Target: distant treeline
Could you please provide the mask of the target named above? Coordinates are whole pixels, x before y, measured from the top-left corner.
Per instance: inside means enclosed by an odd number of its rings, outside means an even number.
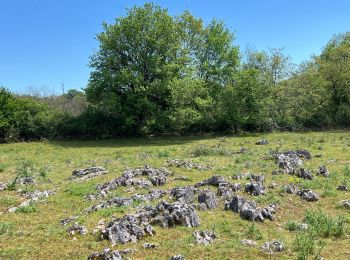
[[[214,20],[207,24],[187,11],[178,16],[170,16],[167,10],[153,4],[147,4],[142,7],[135,7],[129,10],[126,16],[117,18],[114,24],[104,25],[104,31],[96,36],[100,44],[99,51],[91,57],[90,66],[92,70],[88,85],[83,92],[72,90],[61,96],[38,97],[14,95],[4,88],[0,89],[0,141],[9,141],[46,138],[102,138],[124,136],[188,134],[202,132],[215,132],[287,130],[315,128],[350,127],[350,32],[334,36],[326,45],[319,56],[314,56],[308,61],[297,66],[291,63],[290,57],[284,54],[282,49],[271,49],[267,51],[247,50],[243,52],[234,42],[235,36],[222,21]]]

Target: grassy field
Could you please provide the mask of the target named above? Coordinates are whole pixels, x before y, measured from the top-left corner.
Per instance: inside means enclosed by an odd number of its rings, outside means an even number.
[[[129,257],[133,259],[167,259],[173,255],[180,254],[189,259],[270,259],[299,259],[310,250],[310,260],[319,254],[326,259],[350,259],[350,210],[338,206],[341,200],[350,199],[350,191],[337,191],[337,186],[343,184],[350,186],[350,132],[311,132],[309,133],[273,133],[269,134],[226,137],[193,137],[171,138],[128,139],[101,141],[54,141],[7,144],[0,144],[0,182],[11,182],[20,171],[26,171],[35,176],[37,186],[26,186],[0,192],[0,259],[86,259],[89,254],[107,247],[115,249],[133,248],[138,250]],[[80,217],[77,221],[88,228],[88,235],[69,236],[64,226],[60,225],[60,220],[76,214],[97,202],[85,200],[84,196],[95,192],[96,184],[108,181],[121,175],[122,171],[127,168],[137,167],[147,164],[155,167],[166,166],[168,159],[187,159],[206,165],[212,165],[213,169],[206,171],[168,167],[176,176],[188,176],[191,181],[176,181],[170,178],[167,184],[158,188],[164,189],[194,184],[215,174],[224,176],[230,181],[245,184],[247,180],[234,180],[230,178],[239,173],[262,173],[265,177],[266,194],[254,198],[243,191],[238,194],[256,201],[263,206],[273,202],[279,204],[275,220],[262,223],[254,223],[241,219],[239,215],[231,211],[225,211],[222,201],[217,209],[210,211],[197,211],[201,224],[198,228],[177,227],[168,229],[155,226],[156,236],[146,237],[137,243],[113,246],[106,240],[100,241],[97,234],[92,232],[101,218],[108,222],[114,216],[120,217],[127,213],[136,211],[135,206],[105,209]],[[313,154],[321,155],[305,162],[305,167],[315,171],[323,163],[330,171],[330,178],[316,176],[314,180],[304,180],[288,175],[271,175],[272,171],[277,168],[275,161],[266,159],[265,155],[274,150],[284,151],[298,148],[307,149]],[[45,189],[54,190],[56,194],[51,196],[45,201],[39,202],[12,213],[7,212],[8,208],[19,205],[23,201],[20,192]],[[84,181],[73,181],[68,179],[74,169],[89,167],[93,165],[104,166],[110,173]],[[282,186],[290,183],[294,183],[317,192],[322,196],[318,202],[306,202],[296,195],[282,192]],[[198,230],[214,230],[218,236],[214,243],[207,246],[194,244],[193,231]],[[282,240],[286,246],[286,251],[270,256],[259,248],[265,241]],[[306,216],[313,224],[316,232],[295,230],[295,225],[304,221]],[[112,194],[118,196],[131,196],[129,188],[120,187]],[[254,239],[258,242],[258,247],[248,247],[240,243],[241,239]],[[143,249],[144,242],[159,244],[157,249]],[[268,139],[269,145],[255,145],[255,141],[263,138]],[[243,146],[248,149],[245,154],[233,154]],[[267,188],[272,181],[278,186],[274,189]],[[148,190],[142,189],[134,191],[144,193]]]

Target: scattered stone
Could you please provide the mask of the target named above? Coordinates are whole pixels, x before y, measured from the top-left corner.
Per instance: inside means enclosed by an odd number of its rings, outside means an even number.
[[[193,206],[184,203],[176,202],[172,204],[168,203],[164,201],[157,205],[156,209],[157,213],[156,217],[150,223],[156,223],[163,227],[182,226],[191,227],[195,227],[199,226],[199,219],[193,207]]]
[[[129,242],[136,242],[147,235],[154,236],[154,231],[151,224],[157,224],[163,227],[172,227],[177,225],[191,227],[197,227],[199,224],[199,219],[193,207],[193,206],[184,203],[176,202],[172,204],[163,201],[155,207],[147,206],[139,210],[134,214],[125,215],[124,217],[116,219],[110,222],[105,229],[101,230],[101,237],[109,240],[113,245],[118,243],[123,244]]]
[[[312,180],[314,178],[310,170],[308,170],[304,168],[301,168],[297,170],[296,175],[298,177],[303,179]]]
[[[157,244],[144,243],[143,246],[145,249],[153,249],[159,246],[155,245]]]
[[[265,145],[269,144],[268,140],[264,139],[262,139],[257,141],[256,140],[256,145]]]
[[[70,223],[71,222],[75,221],[78,217],[79,216],[71,216],[73,217],[66,218],[60,221],[60,224],[64,226]]]
[[[118,243],[123,244],[130,242],[136,242],[143,237],[147,235],[153,236],[154,234],[153,228],[147,223],[142,223],[142,221],[136,217],[132,215],[127,215],[117,219],[109,223],[105,229],[101,233],[103,238],[107,239],[114,245]]]
[[[285,172],[289,174],[294,174],[294,173],[298,167],[302,165],[303,162],[302,161],[298,155],[294,154],[289,155],[281,154],[277,156],[278,163],[277,161],[279,168],[280,168]]]
[[[294,184],[289,184],[283,187],[285,192],[290,194],[294,194],[298,192],[299,192],[299,190],[298,186],[297,186]]]
[[[23,185],[35,185],[36,183],[34,177],[30,176],[22,176],[24,177],[20,177],[16,179],[16,184]]]
[[[274,240],[270,242],[265,242],[263,246],[262,245],[262,250],[267,252],[270,253],[281,252],[285,250],[285,246],[284,246],[283,242],[276,240]]]
[[[147,194],[135,194],[130,197],[115,197],[108,200],[92,206],[86,209],[81,213],[84,214],[88,214],[94,211],[97,211],[106,208],[115,207],[128,206],[132,205],[135,201],[141,201],[148,202],[157,199],[161,198],[167,194],[167,192],[162,190],[152,190]]]
[[[228,198],[232,197],[233,193],[241,190],[241,185],[238,183],[229,183],[223,182],[225,183],[220,183],[218,187],[218,196],[222,196]]]
[[[246,239],[242,239],[244,240],[241,240],[241,243],[244,245],[248,246],[253,247],[257,245],[257,242],[253,240]]]
[[[325,177],[329,177],[329,172],[327,168],[325,167],[327,166],[322,165],[318,168],[317,173],[317,175],[320,175]]]
[[[36,200],[40,199],[41,198],[46,198],[50,196],[55,194],[52,190],[48,190],[40,191],[36,190],[36,191],[24,193],[23,196],[29,199]]]
[[[265,176],[260,174],[249,174],[251,175],[247,176],[249,180],[250,179],[252,181],[260,182],[264,182],[265,178]]]
[[[245,191],[249,193],[254,196],[258,196],[262,194],[265,194],[265,186],[261,183],[263,182],[253,182],[251,183],[247,183],[245,187]]]
[[[122,260],[124,256],[132,253],[136,250],[131,249],[117,250],[112,250],[108,248],[107,248],[100,252],[96,252],[88,256],[88,260]]]
[[[272,220],[274,220],[273,214],[275,213],[275,205],[270,205],[264,208],[262,208],[258,207],[256,203],[254,201],[250,201],[240,196],[237,195],[233,197],[231,201],[225,203],[225,208],[226,210],[230,209],[235,212],[240,214],[241,218],[244,219],[252,221],[256,221],[257,220],[263,222],[265,218]]]
[[[216,208],[217,208],[217,204],[215,194],[211,189],[206,189],[199,194],[198,199],[198,203],[202,205],[200,208],[202,209],[206,209],[210,210]]]
[[[212,166],[208,166],[196,163],[189,161],[179,160],[175,159],[173,160],[169,160],[168,162],[168,166],[172,166],[179,167],[187,169],[191,169],[193,168],[199,170],[207,170],[212,169]]]
[[[350,189],[345,185],[339,185],[337,188],[337,190],[342,191],[347,191]]]
[[[297,194],[302,197],[301,198],[307,201],[317,201],[319,200],[319,196],[316,192],[312,192],[314,191],[307,189],[303,189],[305,190],[302,190],[298,192],[297,193]]]
[[[225,179],[224,177],[216,175],[213,176],[206,180],[199,182],[194,185],[194,187],[199,187],[209,185],[213,186],[218,187],[220,183],[228,183]]]
[[[186,181],[190,181],[191,179],[189,177],[185,176],[180,176],[176,177],[172,180]]]
[[[67,229],[67,233],[68,231],[69,235],[73,235],[77,234],[86,235],[88,231],[87,230],[85,226],[82,226],[76,223],[73,224],[75,225],[73,225]]]
[[[19,208],[23,207],[28,206],[35,202],[46,198],[49,196],[54,194],[54,192],[50,190],[46,190],[42,191],[26,192],[23,196],[27,198],[27,200],[21,203],[19,206],[8,209],[8,211],[12,213],[16,211]]]
[[[114,190],[118,187],[122,186],[126,187],[135,186],[139,187],[146,188],[153,185],[156,186],[162,185],[166,183],[167,177],[172,173],[164,168],[154,168],[150,166],[146,165],[143,167],[133,169],[129,169],[125,170],[121,176],[109,182],[97,186],[98,191],[101,196],[105,196],[110,192],[108,191]],[[142,179],[135,179],[139,176],[147,176],[150,180]]]
[[[170,197],[180,202],[187,203],[193,203],[195,198],[194,197],[198,190],[195,188],[191,186],[187,186],[183,187],[176,187],[170,190]]]
[[[197,244],[202,244],[207,245],[213,242],[216,238],[216,234],[214,232],[210,231],[197,231],[193,232],[193,234],[194,238],[195,237]]]
[[[70,179],[74,179],[78,178],[83,180],[91,178],[102,175],[108,173],[108,171],[102,167],[97,167],[93,166],[95,167],[91,167],[84,169],[77,169],[72,172],[72,177],[71,175]]]
[[[176,256],[172,256],[168,259],[173,260],[185,260],[185,258],[181,255],[174,255]]]
[[[7,183],[0,182],[0,191],[4,191],[6,189],[7,185]]]
[[[340,205],[347,209],[350,209],[350,200],[343,200],[340,202],[342,204]]]

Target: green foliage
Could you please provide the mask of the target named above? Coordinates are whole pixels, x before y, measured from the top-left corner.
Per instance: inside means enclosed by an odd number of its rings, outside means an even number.
[[[24,206],[17,208],[15,212],[18,213],[33,213],[37,211],[37,206],[33,203],[29,204],[31,205]]]
[[[199,145],[195,147],[190,151],[190,155],[194,157],[207,156],[231,156],[232,154],[232,152],[221,146],[210,147],[206,145]]]
[[[14,228],[14,224],[9,222],[0,222],[0,236],[3,236],[11,234]]]
[[[249,239],[257,240],[261,240],[263,237],[259,229],[258,230],[258,226],[257,228],[254,221],[251,226],[248,229],[245,234]]]
[[[75,183],[77,184],[72,184],[64,191],[72,196],[83,197],[87,195],[95,193],[96,191],[95,187],[96,185],[92,183],[80,184],[82,183]]]

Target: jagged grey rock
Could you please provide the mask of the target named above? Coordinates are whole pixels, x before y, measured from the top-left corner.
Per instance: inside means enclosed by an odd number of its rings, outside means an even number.
[[[307,201],[317,201],[319,200],[319,196],[316,192],[312,192],[314,191],[307,189],[303,189],[305,190],[302,190],[296,193],[301,197],[301,198]]]
[[[254,196],[258,196],[262,194],[265,194],[265,186],[261,183],[263,182],[254,182],[250,183],[247,183],[245,186],[245,191],[249,193]]]
[[[17,178],[15,182],[17,183],[15,184],[24,185],[35,185],[36,183],[36,182],[33,176],[25,176]]]
[[[142,221],[136,217],[132,215],[126,215],[123,217],[115,220],[109,223],[105,229],[101,233],[102,237],[108,239],[113,246],[118,243],[123,244],[130,242],[137,242],[141,238],[147,235],[153,236],[154,232],[153,228],[147,223],[142,223]]]
[[[350,200],[343,200],[340,202],[341,206],[342,206],[347,209],[350,209]]]
[[[320,175],[325,177],[329,177],[329,172],[327,168],[325,167],[327,166],[322,165],[318,168],[317,173],[317,175]]]
[[[181,255],[175,255],[173,256],[172,256],[168,259],[173,260],[185,260],[185,258]]]
[[[211,231],[196,231],[192,233],[194,234],[193,235],[196,240],[197,245],[198,244],[202,244],[207,245],[213,242],[216,238],[217,237],[215,233]]]
[[[210,178],[203,181],[199,182],[194,185],[194,187],[199,187],[209,185],[213,186],[218,187],[220,183],[228,183],[225,179],[224,177],[216,175],[215,175],[211,177]]]
[[[249,201],[249,200],[237,195],[235,195],[232,199],[232,200],[225,203],[225,208],[226,210],[230,209],[235,212],[240,214],[241,218],[244,219],[248,220],[253,221],[257,220],[263,222],[265,218],[272,220],[274,220],[273,214],[275,213],[275,205],[270,205],[264,208],[262,208],[258,207],[256,203],[253,201]]]
[[[347,191],[350,189],[345,185],[339,185],[337,188],[337,190],[343,191]]]
[[[0,182],[0,191],[4,191],[6,189],[7,185],[7,183]]]
[[[88,231],[86,227],[84,226],[82,226],[76,223],[75,223],[67,229],[67,231],[69,235],[73,235],[77,234],[86,235]]]
[[[64,226],[74,221],[79,217],[77,216],[71,216],[73,217],[66,218],[61,220],[60,223],[60,224]]]
[[[182,187],[176,187],[170,190],[170,197],[180,202],[187,203],[193,203],[195,199],[195,192],[196,194],[198,190],[195,188],[191,186],[186,186]]]
[[[108,171],[102,167],[95,166],[84,169],[77,169],[72,172],[72,176],[69,178],[74,179],[78,178],[81,179],[87,179],[102,175],[108,173]]]
[[[268,140],[266,139],[262,139],[257,141],[256,140],[256,145],[265,145],[269,144]]]
[[[136,250],[131,249],[117,250],[112,250],[108,248],[107,248],[100,252],[96,252],[88,256],[88,260],[122,260],[124,256],[132,253]]]
[[[199,219],[194,209],[194,207],[185,203],[177,202],[170,204],[164,201],[157,205],[156,209],[157,213],[155,217],[151,220],[151,224],[152,223],[158,224],[163,227],[182,226],[191,227],[195,227],[199,226]]]
[[[294,194],[298,192],[299,190],[298,186],[297,186],[294,184],[289,184],[283,187],[285,192],[290,194]]]
[[[144,242],[143,247],[146,249],[153,249],[159,246],[155,244],[145,243]]]
[[[311,172],[311,171],[304,168],[301,168],[297,170],[296,175],[298,177],[303,179],[312,180],[314,177]]]
[[[215,194],[211,189],[206,189],[199,194],[198,199],[198,203],[202,204],[203,206],[203,208],[210,210],[216,208],[217,208],[217,204]]]
[[[212,166],[203,165],[201,164],[190,161],[187,161],[175,159],[173,160],[169,160],[168,162],[168,166],[172,166],[179,167],[187,169],[191,169],[193,168],[199,170],[207,170],[212,169]]]
[[[224,183],[219,183],[218,190],[218,196],[222,196],[228,198],[232,197],[233,193],[241,190],[241,185],[238,183],[232,183],[222,182]]]
[[[134,186],[146,188],[153,185],[157,186],[165,184],[167,179],[167,176],[171,175],[171,172],[164,168],[154,168],[150,166],[146,165],[142,167],[131,169],[125,170],[121,176],[109,182],[103,184],[96,187],[98,191],[101,196],[105,196],[110,192],[108,191],[114,190],[118,187],[123,186],[127,187]],[[147,176],[149,180],[145,179],[137,179],[138,176]]]
[[[283,242],[277,240],[273,240],[273,241],[263,243],[262,250],[270,253],[281,252],[285,250],[285,246],[284,246]]]

